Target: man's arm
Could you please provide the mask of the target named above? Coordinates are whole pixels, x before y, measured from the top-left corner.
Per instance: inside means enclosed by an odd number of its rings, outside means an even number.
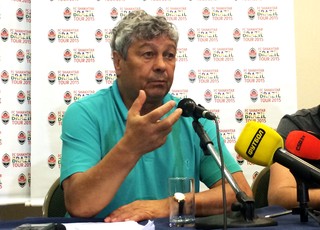
[[[290,170],[283,166],[277,163],[270,166],[270,178],[268,194],[268,199],[269,205],[278,205],[288,209],[291,209],[298,206],[299,204],[297,200],[297,188],[296,181]],[[309,201],[308,206],[314,208],[320,208],[320,189],[309,189]]]
[[[160,200],[139,200],[126,205],[119,208],[110,214],[105,220],[107,222],[114,222],[130,220],[136,221],[140,221],[150,219],[168,217],[169,215],[169,203],[168,198]],[[196,210],[196,216],[205,216],[217,214],[221,214],[223,211],[223,204],[222,193],[221,180],[207,190],[195,194]],[[252,192],[249,185],[242,172],[237,172],[232,174],[233,178],[238,184],[241,190],[245,192],[249,197],[252,197]],[[231,208],[231,204],[236,201],[236,197],[234,192],[230,185],[226,182],[226,187],[227,207],[229,212]]]
[[[178,120],[182,113],[181,109],[178,109],[165,119],[159,120],[176,105],[172,100],[144,116],[140,116],[140,111],[146,99],[145,91],[140,91],[139,95],[128,112],[128,115],[125,133],[123,137],[108,153],[99,163],[85,172],[79,173],[75,173],[63,181],[63,186],[64,190],[66,207],[70,215],[80,217],[91,217],[97,214],[110,203],[119,188],[126,177],[135,165],[142,155],[159,147],[165,143],[167,135],[171,132],[173,124]]]

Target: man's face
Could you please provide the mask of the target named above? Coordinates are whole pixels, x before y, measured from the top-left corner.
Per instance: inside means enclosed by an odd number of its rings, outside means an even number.
[[[132,43],[128,50],[127,60],[125,60],[118,55],[118,62],[115,58],[115,67],[118,78],[120,92],[126,105],[131,105],[138,95],[139,90],[143,89],[146,93],[147,97],[147,102],[161,102],[163,98],[169,91],[172,84],[176,60],[176,44],[171,40],[164,36],[150,40],[138,40]]]

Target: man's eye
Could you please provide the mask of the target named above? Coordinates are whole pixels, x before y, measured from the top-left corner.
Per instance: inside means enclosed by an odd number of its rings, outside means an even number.
[[[164,55],[166,56],[165,57],[168,59],[174,59],[175,57],[175,53],[168,53]]]
[[[143,56],[146,58],[150,58],[154,56],[153,52],[146,52],[142,54],[144,55]]]

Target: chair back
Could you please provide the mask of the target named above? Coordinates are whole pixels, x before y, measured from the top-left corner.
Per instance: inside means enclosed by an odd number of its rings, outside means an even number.
[[[57,178],[49,189],[45,197],[44,202],[42,209],[43,216],[46,217],[64,217],[66,213],[66,210],[64,200],[64,193],[60,185],[60,178]]]
[[[266,167],[262,169],[253,182],[251,188],[253,193],[253,197],[255,200],[255,208],[259,208],[263,207],[268,206],[268,189],[269,185],[270,169],[269,167]]]

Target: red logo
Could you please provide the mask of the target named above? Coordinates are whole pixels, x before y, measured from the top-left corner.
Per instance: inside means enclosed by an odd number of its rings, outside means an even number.
[[[55,167],[56,163],[56,158],[52,153],[48,158],[48,164],[49,168],[53,169]]]
[[[95,36],[97,42],[101,42],[101,41],[103,38],[103,34],[101,30],[99,28],[97,31],[96,29]]]
[[[19,63],[22,63],[24,60],[25,55],[23,51],[20,49],[19,49],[16,54],[17,59]]]
[[[25,185],[27,180],[25,174],[21,173],[18,178],[18,182],[20,187],[23,188]]]
[[[2,163],[5,168],[6,168],[10,165],[10,161],[11,161],[10,157],[6,152],[2,157]]]
[[[23,20],[24,16],[24,12],[20,7],[16,12],[16,16],[18,21],[21,22]]]
[[[2,119],[2,123],[6,125],[7,125],[10,119],[10,116],[8,112],[6,111],[5,110],[2,114],[1,119]]]
[[[53,126],[55,124],[56,120],[56,114],[54,112],[50,112],[48,116],[48,121],[51,126]]]
[[[23,104],[25,100],[26,97],[24,92],[21,90],[20,90],[17,95],[17,99],[20,104]]]
[[[7,83],[9,79],[9,75],[7,71],[5,70],[3,71],[2,71],[1,75],[1,79],[4,84],[6,84]]]
[[[71,17],[71,13],[72,14],[70,9],[68,7],[66,8],[65,9],[63,13],[63,15],[66,21],[69,21]]]
[[[52,43],[55,41],[56,37],[56,33],[52,28],[50,31],[49,29],[48,36],[48,40]]]
[[[117,20],[118,16],[118,12],[116,8],[114,6],[111,10],[110,14],[111,18],[113,21]]]
[[[56,75],[55,73],[56,72],[50,71],[48,75],[48,80],[51,85],[53,85],[54,84],[56,79]]]
[[[26,134],[22,131],[21,130],[18,134],[18,141],[20,145],[23,145],[25,142],[26,138]]]
[[[3,42],[6,42],[8,40],[9,34],[7,30],[7,28],[6,30],[5,28],[1,30],[1,38]]]
[[[64,58],[67,63],[70,62],[71,58],[72,58],[72,54],[70,50],[68,49],[67,48],[64,52]]]
[[[64,100],[67,105],[69,105],[72,99],[72,95],[71,95],[70,91],[66,91],[64,94]]]

